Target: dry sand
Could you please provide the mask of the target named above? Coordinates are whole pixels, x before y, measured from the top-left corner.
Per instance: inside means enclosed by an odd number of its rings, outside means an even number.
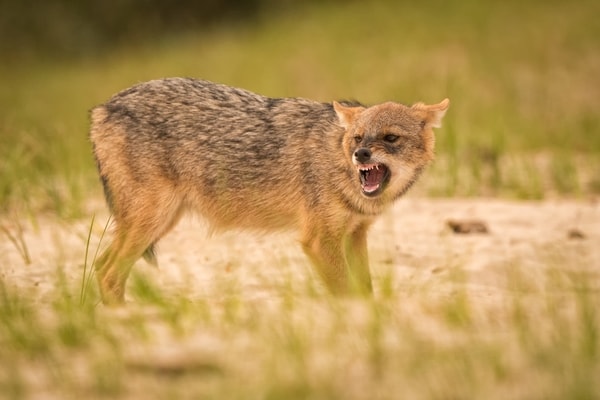
[[[491,199],[429,199],[408,197],[398,202],[395,207],[379,219],[369,235],[369,248],[376,294],[385,285],[393,290],[408,291],[423,288],[442,295],[461,286],[474,296],[492,300],[506,291],[513,290],[510,271],[516,270],[543,286],[549,269],[567,273],[574,271],[588,278],[588,283],[600,288],[600,203],[594,200],[552,200],[540,202],[511,201]],[[300,292],[314,283],[318,290],[323,290],[300,249],[292,233],[261,235],[245,232],[230,232],[209,236],[203,222],[190,216],[160,242],[158,250],[159,268],[155,269],[140,261],[135,270],[156,282],[166,296],[183,294],[191,299],[220,295],[226,288],[252,298],[276,295],[273,288],[284,286]],[[82,277],[86,238],[90,219],[74,222],[63,222],[54,217],[38,216],[34,219],[17,219],[13,216],[0,220],[5,229],[0,235],[0,275],[6,284],[29,292],[43,302],[51,295],[59,272],[67,278],[67,282],[78,285]],[[447,226],[449,221],[480,221],[487,229],[488,233],[456,234]],[[27,264],[15,245],[8,237],[6,230],[16,237],[19,224],[23,230],[23,240],[30,254],[31,263]],[[107,214],[99,204],[95,207],[98,213],[91,243],[92,254],[97,245]]]

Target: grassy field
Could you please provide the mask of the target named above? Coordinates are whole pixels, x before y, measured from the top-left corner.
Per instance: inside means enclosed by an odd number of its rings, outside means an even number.
[[[234,232],[206,239],[197,223],[186,221],[161,243],[158,270],[139,262],[129,283],[127,307],[116,309],[100,307],[90,267],[107,215],[102,213],[92,230],[85,221],[62,225],[52,218],[41,218],[37,229],[24,222],[22,235],[30,250],[31,265],[19,259],[17,252],[0,241],[0,263],[5,263],[0,282],[0,399],[122,398],[137,399],[597,399],[600,395],[600,284],[598,237],[599,210],[590,205],[573,208],[568,204],[509,204],[505,201],[477,201],[412,199],[404,202],[373,228],[370,245],[376,295],[370,299],[342,299],[329,296],[311,271],[293,236],[280,235],[264,237]],[[483,216],[493,230],[490,235],[460,236],[440,231],[440,222],[455,211]],[[565,240],[563,231],[552,226],[570,226],[572,213],[580,214],[580,228],[589,239]]]
[[[499,267],[498,277],[508,288],[493,300],[474,291],[461,267],[465,255],[449,253],[438,266],[426,264],[428,252],[457,244],[434,230],[417,243],[428,244],[433,234],[437,241],[409,264],[435,271],[422,280],[403,280],[396,275],[399,253],[378,254],[375,299],[331,299],[313,279],[287,280],[302,262],[285,255],[260,261],[276,269],[280,279],[260,275],[257,285],[268,288],[268,297],[250,289],[242,273],[225,274],[201,292],[167,290],[142,272],[131,279],[132,304],[116,311],[99,306],[93,280],[87,287],[91,263],[103,231],[99,221],[87,236],[92,213],[103,215],[100,189],[87,136],[88,110],[117,91],[140,81],[167,76],[199,77],[242,87],[270,96],[300,96],[319,100],[356,99],[369,104],[388,100],[434,103],[449,96],[452,105],[437,136],[437,158],[412,193],[426,197],[493,196],[504,199],[589,199],[600,195],[600,30],[598,1],[432,1],[418,2],[385,1],[311,4],[278,11],[250,24],[225,26],[132,47],[120,47],[94,58],[0,63],[0,388],[0,399],[56,398],[261,399],[600,399],[600,303],[594,233],[576,245],[561,238],[534,244]],[[246,262],[229,245],[221,272],[238,268]],[[402,241],[389,233],[372,242],[392,248]],[[29,276],[27,285],[12,276],[17,268]],[[470,254],[479,242],[466,241],[460,249]],[[519,246],[508,236],[506,253]],[[401,232],[422,229],[418,221]],[[181,254],[173,251],[171,263],[176,264]],[[181,251],[187,253],[199,245],[195,242]],[[263,244],[271,254],[278,245]],[[531,264],[543,266],[531,273]],[[66,234],[75,238],[63,244]]]
[[[585,287],[571,287],[572,281],[556,282],[538,292],[523,288],[537,286],[537,282],[519,281],[522,288],[503,299],[499,306],[474,301],[466,288],[443,297],[427,294],[428,287],[405,285],[406,293],[387,292],[370,301],[341,301],[322,295],[279,287],[271,291],[272,298],[248,298],[229,286],[217,298],[187,300],[182,297],[164,298],[159,290],[140,278],[134,285],[136,303],[119,312],[88,304],[79,305],[79,289],[58,285],[64,293],[49,304],[32,303],[25,293],[14,293],[0,286],[1,331],[0,398],[12,399],[39,398],[226,399],[470,399],[594,399],[600,397],[598,352],[598,296]]]

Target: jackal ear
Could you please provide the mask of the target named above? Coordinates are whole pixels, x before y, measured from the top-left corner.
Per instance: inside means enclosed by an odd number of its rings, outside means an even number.
[[[339,122],[340,126],[344,128],[348,128],[354,121],[357,117],[364,109],[364,107],[356,106],[346,106],[334,101],[333,103],[333,107],[337,115]]]
[[[432,127],[437,128],[441,127],[441,122],[449,106],[450,100],[447,98],[437,104],[431,105],[427,105],[423,103],[418,103],[414,104],[411,108],[416,110],[425,111],[425,116],[423,122],[424,126],[428,126]]]

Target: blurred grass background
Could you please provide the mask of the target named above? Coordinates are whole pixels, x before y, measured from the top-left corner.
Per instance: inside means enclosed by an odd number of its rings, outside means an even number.
[[[452,103],[443,128],[437,134],[437,158],[416,190],[430,196],[504,196],[529,199],[551,196],[593,196],[600,193],[600,114],[596,108],[600,95],[600,2],[594,0],[562,1],[454,1],[432,0],[412,2],[386,0],[303,2],[264,0],[240,1],[175,1],[171,2],[123,0],[109,3],[57,0],[40,3],[0,0],[0,52],[0,211],[18,207],[56,212],[62,216],[80,216],[88,198],[101,197],[87,134],[89,109],[118,91],[140,81],[169,76],[199,77],[245,88],[273,97],[298,96],[324,101],[352,97],[368,104],[391,100],[409,103],[419,101],[436,102],[448,96]]]

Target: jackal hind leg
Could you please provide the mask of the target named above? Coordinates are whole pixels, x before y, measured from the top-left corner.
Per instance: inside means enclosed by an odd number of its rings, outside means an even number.
[[[96,275],[103,303],[109,305],[124,303],[125,288],[127,279],[135,262],[151,247],[174,226],[181,216],[182,208],[180,202],[166,202],[161,206],[160,202],[151,202],[152,207],[144,207],[145,213],[141,213],[134,218],[129,218],[122,220],[116,219],[116,228],[113,241],[95,263]],[[146,212],[152,209],[152,213]]]
[[[125,285],[132,267],[135,262],[142,254],[146,247],[143,240],[135,240],[135,231],[133,232],[117,233],[113,241],[97,261],[96,266],[96,275],[103,303],[109,305],[124,303]]]

